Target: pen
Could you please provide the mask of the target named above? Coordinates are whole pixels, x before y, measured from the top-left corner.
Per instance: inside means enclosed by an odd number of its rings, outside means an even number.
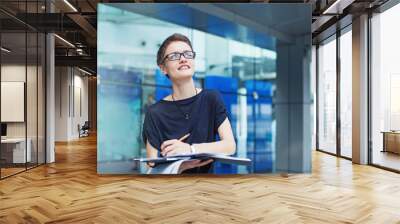
[[[187,134],[178,139],[179,141],[183,141],[184,140],[188,137],[189,137],[190,133]]]
[[[190,133],[187,134],[178,139],[178,141],[182,141],[181,142],[185,140],[186,138],[190,136]],[[161,155],[165,156],[162,152]]]

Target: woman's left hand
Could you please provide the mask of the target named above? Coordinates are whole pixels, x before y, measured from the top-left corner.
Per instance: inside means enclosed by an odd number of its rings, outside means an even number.
[[[185,143],[176,139],[171,139],[173,140],[168,140],[163,142],[161,146],[161,154],[164,156],[172,156],[176,155],[187,154],[191,152],[191,149],[189,144],[187,143]]]
[[[214,159],[209,159],[205,161],[200,161],[202,160],[194,159],[196,160],[192,160],[184,161],[179,168],[178,172],[179,174],[186,170],[197,167],[200,167],[208,164],[214,161],[212,160]]]

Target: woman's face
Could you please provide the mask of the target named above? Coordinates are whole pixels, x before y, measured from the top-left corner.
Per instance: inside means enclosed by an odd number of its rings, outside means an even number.
[[[194,59],[190,59],[186,58],[185,57],[184,55],[180,55],[180,59],[178,60],[168,60],[168,58],[165,59],[164,63],[160,67],[161,69],[164,73],[169,75],[170,79],[175,80],[180,80],[190,78],[193,76],[195,70],[195,66]],[[181,41],[174,41],[169,44],[166,49],[164,56],[165,57],[170,54],[176,52],[182,53],[186,51],[192,51],[191,47],[186,43]]]

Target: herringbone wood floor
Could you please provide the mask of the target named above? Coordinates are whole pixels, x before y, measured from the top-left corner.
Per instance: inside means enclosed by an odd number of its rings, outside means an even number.
[[[286,177],[278,175],[230,176],[153,177],[141,176],[100,176],[96,174],[96,138],[90,137],[79,141],[56,145],[56,163],[40,167],[4,180],[0,181],[0,223],[173,223],[374,223],[400,223],[400,175],[368,166],[351,165],[351,162],[318,152],[313,153],[313,174],[290,175]]]

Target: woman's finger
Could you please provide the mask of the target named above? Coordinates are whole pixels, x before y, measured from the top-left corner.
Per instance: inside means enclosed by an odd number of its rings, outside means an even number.
[[[161,150],[162,152],[165,148],[166,147],[172,144],[173,144],[179,140],[175,139],[172,139],[170,140],[164,141],[161,145]]]
[[[162,151],[166,146],[167,146],[174,143],[178,141],[182,142],[183,141],[190,136],[190,133],[187,134],[183,136],[179,139],[175,139],[167,140],[162,143],[160,147]]]
[[[210,159],[205,161],[204,161],[200,163],[197,165],[198,167],[206,165],[214,161],[212,160],[214,159]]]
[[[173,149],[171,150],[165,154],[166,157],[173,156],[177,155],[178,154],[175,149]]]
[[[198,165],[201,161],[197,159],[193,160],[186,161],[184,162],[186,166],[186,168],[190,169],[191,168],[197,167]]]
[[[184,161],[181,165],[179,169],[179,172],[177,173],[181,173],[186,170],[189,169],[196,167],[197,167],[197,164],[201,161],[197,159],[192,160]]]
[[[170,155],[171,151],[175,149],[177,147],[174,145],[170,145],[166,147],[162,152],[163,155],[166,156]]]
[[[201,160],[198,160],[194,162],[190,164],[189,163],[190,168],[200,167],[206,165],[214,160],[209,160],[201,162]]]

